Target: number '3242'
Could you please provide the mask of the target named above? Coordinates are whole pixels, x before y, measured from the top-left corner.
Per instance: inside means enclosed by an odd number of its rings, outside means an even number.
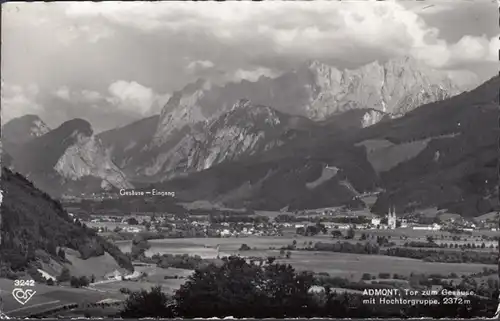
[[[15,280],[14,282],[14,286],[19,287],[31,286],[31,287],[35,286],[35,281],[33,280]]]

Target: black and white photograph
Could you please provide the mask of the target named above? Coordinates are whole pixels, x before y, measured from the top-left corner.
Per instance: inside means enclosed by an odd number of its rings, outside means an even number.
[[[499,187],[499,145],[500,35],[498,2],[489,0],[353,1],[309,1],[7,2],[2,4],[1,32],[0,318],[278,318],[374,319],[379,318],[500,318],[499,271],[500,214]]]

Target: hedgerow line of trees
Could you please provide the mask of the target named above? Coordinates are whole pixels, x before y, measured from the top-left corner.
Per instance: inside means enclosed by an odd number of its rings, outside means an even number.
[[[497,264],[497,252],[489,251],[476,251],[463,249],[460,251],[452,251],[445,248],[423,247],[397,247],[385,237],[378,237],[376,242],[360,242],[354,243],[346,241],[338,241],[334,243],[320,242],[313,243],[312,240],[302,247],[298,247],[296,241],[289,245],[282,248],[288,250],[317,251],[360,254],[375,255],[382,255],[418,259],[429,262],[454,263],[470,263],[493,264]]]

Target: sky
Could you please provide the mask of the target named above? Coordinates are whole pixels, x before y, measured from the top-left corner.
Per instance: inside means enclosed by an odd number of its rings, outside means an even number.
[[[450,71],[458,83],[481,83],[498,74],[499,27],[497,2],[488,0],[460,1],[368,1],[350,1],[182,2],[72,2],[34,3],[10,2],[2,5],[2,38],[1,57],[2,85],[1,106],[2,124],[13,118],[28,114],[36,114],[53,129],[71,118],[87,119],[97,132],[119,126],[159,113],[172,93],[202,77],[219,84],[246,79],[252,81],[263,75],[273,77],[297,67],[303,62],[315,59],[341,68],[354,68],[377,60],[381,61],[402,55],[409,55],[434,68]]]

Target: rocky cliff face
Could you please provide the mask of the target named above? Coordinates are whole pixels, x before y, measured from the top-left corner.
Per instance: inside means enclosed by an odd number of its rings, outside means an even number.
[[[121,188],[131,188],[132,186],[128,182],[126,177],[121,171],[111,160],[105,151],[100,142],[95,136],[88,136],[78,133],[75,144],[69,147],[59,159],[54,168],[62,177],[75,181],[79,180],[86,177],[94,177],[102,179],[101,186],[104,190],[112,187]]]
[[[309,72],[313,74],[314,82],[314,94],[311,98],[311,102],[307,107],[307,115],[312,118],[322,119],[332,114],[350,109],[365,108],[370,108],[394,115],[401,115],[424,104],[445,99],[460,93],[459,88],[453,84],[446,74],[429,68],[408,57],[404,57],[388,61],[385,65],[375,61],[356,70],[340,71],[333,67],[316,62],[312,62],[304,72]]]
[[[162,110],[156,133],[154,136],[154,144],[159,145],[165,143],[172,134],[180,130],[187,125],[192,125],[206,120],[210,117],[215,115],[203,111],[203,107],[198,102],[204,99],[205,95],[212,89],[210,83],[202,79],[193,84],[190,84],[180,91],[174,93]]]
[[[240,99],[248,99],[258,105],[266,105],[285,113],[304,116],[316,120],[323,120],[334,114],[353,109],[368,108],[399,116],[424,104],[445,99],[460,93],[460,89],[454,85],[446,73],[433,70],[409,57],[402,57],[384,63],[374,62],[353,70],[341,70],[314,60],[274,79],[262,77],[255,82],[243,81],[239,83],[230,83],[223,87],[213,86],[205,81],[199,81],[175,93],[163,109],[155,136],[156,143],[161,144],[168,140],[172,133],[187,125],[210,120],[229,110]]]
[[[112,161],[119,167],[124,170],[127,176],[133,177],[135,172],[134,169],[141,166],[150,157],[147,153],[148,146],[152,143],[157,126],[158,128],[159,115],[143,119],[122,127],[100,133],[97,137],[110,156]]]
[[[288,138],[285,134],[290,131],[313,126],[312,121],[302,117],[283,114],[267,106],[256,105],[248,100],[240,100],[227,112],[212,120],[199,123],[195,126],[185,126],[184,129],[189,131],[189,135],[178,136],[175,145],[167,148],[153,144],[150,150],[156,149],[159,153],[154,160],[142,168],[142,175],[170,178],[179,174],[203,170],[226,161],[241,159],[245,156],[250,156],[283,145]]]
[[[363,128],[375,125],[376,124],[386,117],[387,114],[384,113],[376,110],[369,110],[364,114],[362,119],[361,120],[361,127]]]
[[[75,193],[98,191],[103,188],[107,189],[111,187],[120,188],[127,188],[131,187],[125,176],[116,165],[114,165],[106,151],[100,143],[99,139],[94,136],[91,125],[83,119],[74,119],[64,123],[59,127],[16,147],[11,154],[13,168],[21,173],[34,182],[34,184],[51,194],[58,196],[70,190]]]

